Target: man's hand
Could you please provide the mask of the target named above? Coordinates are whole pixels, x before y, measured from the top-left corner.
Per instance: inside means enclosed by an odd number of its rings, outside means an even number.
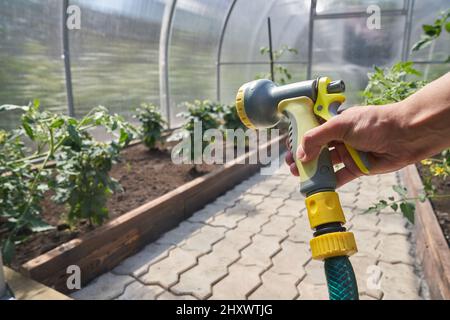
[[[370,165],[370,174],[377,174],[391,172],[431,156],[450,146],[450,72],[439,79],[431,83],[418,92],[403,101],[393,104],[378,106],[370,106],[350,108],[321,125],[305,133],[301,144],[296,151],[297,158],[304,162],[308,162],[318,156],[322,146],[328,145],[331,149],[331,156],[333,164],[342,164],[346,166],[336,172],[337,182],[338,187],[362,175],[344,146],[344,142],[358,150],[367,152]],[[286,160],[293,175],[298,175],[298,170],[294,162],[292,153],[287,153]]]

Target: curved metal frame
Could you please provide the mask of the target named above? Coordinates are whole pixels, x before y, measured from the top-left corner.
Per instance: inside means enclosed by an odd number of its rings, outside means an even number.
[[[225,34],[225,31],[228,25],[229,19],[233,10],[237,0],[233,0],[228,10],[222,25],[219,41],[217,53],[216,68],[216,95],[217,101],[220,101],[221,97],[221,90],[220,88],[221,84],[220,79],[221,81],[221,59],[223,42]]]
[[[163,108],[166,112],[167,122],[169,129],[171,126],[170,105],[169,82],[169,61],[168,63],[169,48],[171,37],[173,22],[173,18],[175,11],[177,0],[169,0],[165,7],[161,24],[160,38],[159,49],[159,69],[160,91],[160,104],[162,110]]]
[[[69,0],[64,0],[62,6],[62,20],[61,24],[62,30],[62,57],[64,61],[64,67],[66,88],[66,92],[68,108],[68,112],[69,116],[73,117],[75,116],[74,103],[72,81],[71,70],[70,55],[69,38],[68,31],[66,23],[68,18],[67,10],[69,6]]]

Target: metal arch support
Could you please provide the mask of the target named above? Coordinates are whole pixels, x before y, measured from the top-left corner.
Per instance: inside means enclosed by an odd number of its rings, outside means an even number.
[[[217,101],[220,101],[221,97],[221,61],[223,42],[225,34],[231,14],[237,1],[238,0],[233,0],[231,4],[230,5],[222,25],[219,41],[217,53],[216,72],[216,95]]]
[[[64,0],[62,6],[62,20],[61,24],[62,30],[61,28],[62,34],[62,57],[64,61],[65,80],[68,109],[69,116],[73,117],[75,116],[74,105],[73,91],[72,84],[71,67],[70,58],[69,37],[67,28],[66,23],[68,16],[67,10],[69,6],[69,0]]]
[[[312,73],[313,51],[314,28],[314,23],[316,12],[317,0],[311,0],[310,9],[309,21],[308,38],[308,55],[307,76],[306,74],[307,79],[311,79]]]
[[[177,0],[168,0],[164,10],[161,26],[159,48],[159,71],[160,93],[160,101],[161,109],[165,109],[167,118],[167,122],[169,129],[171,126],[170,107],[169,84],[169,66],[168,62],[169,50],[170,41],[173,23],[173,18],[177,2]]]
[[[405,20],[405,27],[403,40],[402,61],[404,61],[408,60],[410,47],[410,42],[412,26],[413,13],[414,11],[415,0],[408,0],[405,4],[406,8],[406,12],[407,12]]]

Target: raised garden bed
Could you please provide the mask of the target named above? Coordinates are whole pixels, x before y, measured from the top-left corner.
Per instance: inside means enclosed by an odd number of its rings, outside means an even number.
[[[425,277],[430,290],[431,299],[450,299],[450,252],[448,244],[438,220],[433,207],[430,201],[426,200],[425,202],[416,201],[415,227],[416,231],[416,255],[423,268]],[[410,197],[418,197],[423,189],[423,184],[416,166],[412,165],[402,170],[403,179],[408,190]]]
[[[113,167],[111,175],[118,180],[123,188],[123,192],[116,192],[108,201],[109,221],[126,213],[132,208],[136,208],[198,177],[213,171],[219,167],[218,165],[197,165],[194,169],[194,165],[174,165],[171,160],[170,150],[157,150],[149,151],[143,144],[139,143],[131,146],[122,152],[122,161]],[[30,235],[27,241],[17,247],[17,254],[12,264],[13,268],[18,269],[20,265],[64,243],[82,236],[94,229],[85,220],[70,229],[61,214],[66,208],[62,205],[58,205],[50,199],[50,193],[42,204],[43,210],[42,217],[45,222],[56,227],[55,230]]]
[[[136,161],[142,160],[135,179],[131,178],[131,174],[116,168],[112,175],[120,180],[125,189],[129,188],[135,190],[128,198],[132,201],[125,204],[126,199],[120,199],[120,194],[114,196],[108,204],[111,214],[111,220],[104,225],[96,229],[83,231],[75,238],[61,244],[51,250],[24,263],[20,267],[20,271],[31,278],[65,293],[69,292],[66,285],[68,265],[78,265],[81,270],[81,283],[85,284],[97,276],[112,269],[127,257],[134,254],[150,242],[156,240],[160,235],[174,227],[198,210],[240,182],[253,174],[260,168],[261,164],[240,164],[248,159],[259,150],[255,150],[221,166],[211,166],[203,167],[205,175],[196,178],[191,167],[176,166],[170,163],[174,167],[166,167],[161,163],[155,167],[155,163],[148,165],[144,164],[150,159],[141,159],[138,152]],[[260,150],[266,148],[270,149],[273,144],[279,144],[281,152],[284,147],[284,135],[260,146]],[[133,146],[128,152],[135,154],[132,148],[139,150],[140,146]],[[166,174],[173,177],[169,179],[164,178]],[[140,185],[136,181],[143,181]],[[158,157],[151,161],[157,161]]]

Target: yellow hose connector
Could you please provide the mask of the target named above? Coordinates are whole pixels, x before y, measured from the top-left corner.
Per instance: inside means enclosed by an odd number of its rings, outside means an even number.
[[[308,213],[309,222],[312,229],[316,228],[318,226],[329,223],[338,222],[343,224],[346,222],[345,218],[340,202],[339,198],[337,193],[333,191],[328,191],[326,192],[320,192],[312,195],[306,198],[305,202]]]
[[[312,254],[312,258],[318,260],[322,260],[328,258],[339,256],[349,256],[357,252],[357,248],[356,243],[354,236],[352,232],[335,232],[321,235],[310,240],[310,245]]]
[[[320,192],[307,197],[305,201],[306,207],[308,212],[308,216],[311,228],[314,229],[319,226],[331,223],[339,223],[344,224],[346,221],[337,192],[332,191],[328,191],[326,192]],[[349,232],[333,232],[321,235],[311,239],[310,244],[313,259],[322,260],[327,258],[346,255],[348,256],[357,252],[357,248],[355,239],[353,233]]]

